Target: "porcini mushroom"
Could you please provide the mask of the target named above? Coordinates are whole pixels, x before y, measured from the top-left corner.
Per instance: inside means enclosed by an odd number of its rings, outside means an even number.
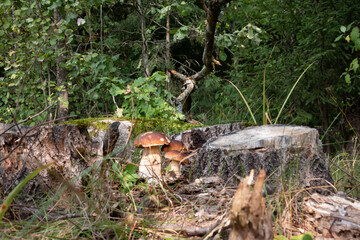
[[[134,146],[144,148],[140,162],[139,167],[139,175],[145,178],[149,178],[149,182],[154,181],[161,178],[161,161],[160,150],[159,146],[165,145],[170,143],[170,141],[165,134],[158,132],[146,132],[137,136],[134,142]]]
[[[175,176],[175,178],[179,178],[180,176],[180,162],[184,163],[185,164],[189,164],[189,163],[188,159],[183,159],[186,158],[186,155],[178,151],[174,150],[169,150],[171,151],[165,152],[167,153],[163,156],[167,159],[171,160],[170,165],[169,163],[170,168],[169,171],[172,172],[170,171],[174,172]]]
[[[164,152],[171,151],[171,150],[175,150],[181,152],[187,152],[187,150],[185,146],[181,141],[175,140],[171,140],[169,145],[164,145],[161,150]]]

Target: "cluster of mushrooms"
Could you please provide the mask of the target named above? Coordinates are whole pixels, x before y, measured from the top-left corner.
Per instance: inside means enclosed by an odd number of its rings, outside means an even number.
[[[187,151],[185,145],[181,141],[173,140],[170,141],[168,137],[164,134],[160,132],[146,132],[137,136],[134,142],[134,146],[139,148],[143,148],[142,157],[139,166],[139,175],[144,178],[149,178],[148,182],[156,182],[161,179],[162,168],[161,155],[161,151],[165,153],[164,158],[170,160],[170,165],[169,173],[173,175],[173,179],[178,179],[180,176],[180,163],[189,164],[189,162],[185,154]],[[162,148],[160,152],[160,145]]]

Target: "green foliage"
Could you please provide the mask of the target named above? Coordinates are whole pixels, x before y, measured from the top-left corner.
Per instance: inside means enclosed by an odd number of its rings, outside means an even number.
[[[358,84],[347,85],[340,79],[341,75],[354,59],[351,47],[345,45],[346,41],[333,42],[339,34],[339,26],[356,21],[356,16],[349,14],[360,10],[360,6],[348,1],[331,4],[302,1],[237,1],[232,2],[221,17],[218,31],[222,41],[217,42],[219,49],[219,57],[222,61],[223,68],[217,68],[216,77],[212,75],[208,77],[193,96],[194,103],[192,112],[199,113],[194,119],[210,119],[214,122],[235,121],[243,120],[252,121],[251,115],[247,113],[247,108],[236,90],[220,78],[225,78],[235,84],[243,94],[258,121],[264,117],[261,109],[263,92],[264,71],[266,67],[265,100],[265,110],[273,122],[278,114],[284,101],[297,79],[308,65],[314,62],[312,67],[306,72],[292,93],[277,123],[302,124],[313,126],[321,126],[325,122],[334,118],[339,110],[327,91],[331,90],[340,105],[351,104],[359,95]],[[234,32],[239,31],[250,23],[261,29],[257,35],[261,42],[252,41],[248,38],[236,38]],[[345,38],[353,29],[346,29]],[[354,40],[357,35],[356,31],[352,34]],[[352,66],[357,68],[356,59]]]
[[[313,238],[313,234],[311,233],[308,233],[304,234],[296,236],[293,236],[289,239],[292,240],[312,240]],[[288,238],[286,238],[286,237],[282,235],[277,235],[279,236],[275,236],[274,240],[288,240]]]
[[[133,83],[129,84],[127,88],[123,85],[117,85],[113,84],[109,91],[112,96],[123,95],[123,100],[122,104],[123,112],[124,116],[131,117],[133,112],[135,117],[157,118],[160,117],[165,119],[174,120],[184,119],[184,116],[179,113],[168,103],[173,97],[170,92],[166,91],[165,84],[168,80],[165,74],[160,72],[155,72],[152,76],[148,78],[140,77],[135,79]]]
[[[335,43],[341,40],[345,40],[348,44],[352,44],[351,48],[351,52],[354,53],[360,50],[360,38],[359,29],[356,25],[356,28],[351,26],[355,23],[350,23],[347,27],[343,26],[340,27],[340,31],[343,33],[335,39]],[[344,77],[346,83],[350,85],[353,81],[359,80],[360,76],[358,72],[359,66],[359,58],[357,57],[350,62],[350,64],[341,75],[341,77]],[[350,32],[350,34],[347,33]]]
[[[181,1],[143,1],[144,12],[146,19],[150,70],[154,74],[149,78],[142,77],[142,43],[139,15],[135,5],[126,1],[98,0],[88,2],[72,0],[66,2],[42,0],[32,1],[17,0],[0,2],[1,25],[0,32],[0,102],[1,122],[12,122],[16,107],[16,120],[24,119],[58,100],[60,91],[66,88],[69,94],[69,112],[84,117],[99,116],[117,112],[118,116],[131,117],[133,110],[136,117],[176,119],[183,119],[169,103],[180,93],[182,82],[173,78],[169,83],[162,73],[167,69],[177,69],[189,76],[200,69],[206,24],[206,13],[197,0]],[[358,17],[351,13],[360,11],[360,7],[349,0],[329,4],[325,2],[260,0],[233,1],[221,12],[216,31],[214,57],[222,63],[206,80],[198,83],[198,88],[192,96],[193,102],[191,111],[194,119],[207,123],[262,120],[265,112],[273,123],[281,109],[282,113],[277,122],[320,126],[337,116],[337,106],[329,96],[330,90],[341,107],[352,106],[359,95],[359,69],[358,50],[360,45]],[[170,10],[170,39],[172,60],[169,64],[165,59],[165,39],[167,14]],[[65,59],[63,66],[67,72],[67,81],[59,86],[56,77],[56,66],[59,55]],[[30,124],[56,118],[54,106],[49,113],[42,114]],[[251,115],[237,90],[223,79],[231,81],[243,95],[252,111]],[[305,68],[314,62],[313,66],[305,73],[292,92],[292,87]],[[54,11],[56,7],[64,17],[60,22],[54,23]],[[65,41],[65,50],[57,47],[59,41]],[[284,100],[291,91],[287,104],[282,108]],[[128,84],[132,94],[125,94]]]
[[[129,164],[124,167],[117,163],[113,163],[112,169],[115,174],[115,175],[120,182],[121,186],[121,191],[125,193],[128,193],[135,185],[137,181],[140,177],[137,173],[138,169],[138,167],[134,165]]]

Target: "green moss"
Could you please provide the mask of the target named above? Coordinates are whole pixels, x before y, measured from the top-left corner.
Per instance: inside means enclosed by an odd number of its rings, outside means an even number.
[[[105,122],[101,122],[101,120],[109,120],[120,121],[114,117],[110,118],[93,118],[77,119],[64,122],[62,123],[65,124],[76,125],[80,128],[84,128],[87,129],[91,126],[99,130],[102,130],[107,129],[110,124]]]
[[[203,125],[195,125],[181,121],[171,121],[166,119],[154,118],[134,118],[134,125],[132,137],[136,137],[138,135],[144,132],[151,131],[157,131],[165,133],[169,136],[176,133],[202,126]],[[64,122],[64,124],[69,124],[76,125],[81,128],[86,129],[92,127],[98,130],[104,130],[108,128],[111,123],[101,122],[101,120],[125,121],[132,121],[131,118],[125,118],[127,117],[121,118],[111,117],[109,118],[94,118],[78,119]]]
[[[153,118],[149,119],[145,118],[136,118],[135,120],[134,118],[135,126],[133,132],[133,136],[136,136],[144,132],[151,131],[157,131],[162,132],[169,136],[173,134],[198,127],[200,127],[203,125],[195,125],[181,121],[172,121],[165,119]]]

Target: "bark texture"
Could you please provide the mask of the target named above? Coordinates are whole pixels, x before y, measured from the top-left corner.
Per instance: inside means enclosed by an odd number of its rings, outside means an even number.
[[[221,135],[223,135],[231,133],[236,132],[245,128],[247,124],[243,123],[231,123],[227,124],[222,124],[204,127],[197,128],[179,133],[180,134],[175,134],[170,138],[182,141],[187,149],[191,151],[191,150],[195,150],[201,148],[205,143],[211,139],[214,139]]]
[[[82,180],[81,173],[87,168],[94,165],[95,162],[103,159],[103,155],[110,154],[113,149],[125,145],[128,137],[129,128],[127,124],[122,122],[113,122],[110,126],[109,130],[103,130],[95,134],[94,128],[90,138],[88,130],[74,125],[57,125],[41,126],[35,129],[25,126],[14,127],[7,131],[9,125],[5,124],[0,124],[0,159],[4,159],[0,163],[0,194],[8,194],[19,182],[33,171],[40,166],[55,161],[53,166],[43,171],[26,185],[23,190],[23,195],[29,194],[34,195],[46,192],[61,184],[62,179],[73,182],[76,187],[80,187]],[[9,157],[5,158],[11,152]]]
[[[0,190],[5,194],[9,192],[24,178],[37,168],[42,165],[55,161],[54,165],[48,169],[43,171],[26,185],[23,190],[23,194],[28,194],[35,195],[40,192],[44,192],[61,184],[57,176],[61,176],[68,180],[75,179],[75,185],[79,185],[81,180],[79,177],[81,172],[87,167],[93,164],[93,159],[86,155],[86,152],[90,154],[96,152],[99,145],[91,141],[87,132],[72,125],[56,125],[54,126],[45,126],[32,130],[24,137],[22,142],[9,157],[0,162]],[[6,156],[17,144],[22,134],[13,127],[12,130],[5,133],[0,136],[0,151],[1,157]],[[0,127],[0,132],[7,127],[4,123]],[[30,128],[22,127],[24,132]]]
[[[142,46],[142,61],[144,68],[144,73],[145,77],[149,77],[151,75],[150,72],[149,66],[148,51],[148,42],[146,32],[146,20],[143,7],[142,2],[141,0],[137,0],[137,9],[139,13],[140,17],[141,25]]]
[[[316,239],[360,239],[360,202],[341,194],[329,196],[325,196],[317,194],[312,194],[305,202],[303,211],[304,217],[305,227],[315,233],[319,233]]]
[[[252,127],[233,133],[216,137],[207,141],[198,152],[197,156],[191,159],[192,166],[187,170],[193,179],[205,176],[210,176],[217,175],[229,183],[235,185],[247,174],[249,174],[251,169],[259,170],[264,169],[269,177],[267,181],[269,192],[279,191],[284,186],[299,184],[304,188],[315,187],[314,190],[323,193],[328,193],[329,189],[315,186],[327,186],[333,182],[327,159],[322,150],[317,130],[307,127],[285,126],[276,125],[278,126],[268,126]]]

